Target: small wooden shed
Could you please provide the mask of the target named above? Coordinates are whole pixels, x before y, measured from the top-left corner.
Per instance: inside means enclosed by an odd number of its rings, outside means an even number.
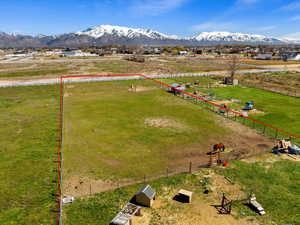
[[[155,191],[150,185],[146,185],[145,187],[141,188],[139,192],[136,193],[135,198],[135,202],[140,205],[147,207],[152,207],[153,203],[155,199],[156,192]]]
[[[183,202],[187,203],[191,203],[192,201],[192,194],[194,193],[183,189],[181,189],[178,194],[178,198]]]
[[[134,224],[132,222],[134,216],[141,216],[141,209],[140,207],[136,205],[131,203],[127,203],[124,207],[116,216],[111,222],[110,225],[130,225]]]

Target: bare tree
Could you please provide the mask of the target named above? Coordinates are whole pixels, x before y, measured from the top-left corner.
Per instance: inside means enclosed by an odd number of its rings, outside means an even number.
[[[233,80],[235,76],[236,72],[239,68],[240,64],[239,63],[239,58],[237,56],[232,56],[230,59],[229,63],[228,61],[228,70],[230,74],[231,79]]]

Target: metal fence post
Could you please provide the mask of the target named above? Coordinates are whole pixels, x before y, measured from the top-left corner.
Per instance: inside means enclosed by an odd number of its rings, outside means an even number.
[[[190,162],[189,167],[189,173],[192,174],[192,162]]]

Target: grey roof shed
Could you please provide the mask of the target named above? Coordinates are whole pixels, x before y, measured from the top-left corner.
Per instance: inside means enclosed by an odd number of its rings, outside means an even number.
[[[137,192],[135,198],[136,203],[137,203],[144,206],[151,207],[153,203],[153,200],[155,200],[156,191],[149,185],[146,185]]]

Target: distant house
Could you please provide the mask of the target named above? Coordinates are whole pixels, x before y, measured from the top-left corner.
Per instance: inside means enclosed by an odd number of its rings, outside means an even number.
[[[97,56],[99,55],[95,54],[83,52],[80,50],[65,50],[67,51],[62,51],[60,54],[60,56],[67,57],[82,57],[93,56]]]
[[[293,57],[292,57],[287,60],[297,61],[300,61],[300,53],[295,54]]]
[[[135,202],[140,205],[148,207],[150,207],[152,206],[155,199],[156,192],[155,191],[150,185],[147,185],[141,189],[140,190],[140,191],[136,193],[135,198]]]
[[[270,54],[261,54],[255,57],[254,58],[254,59],[259,60],[271,60],[272,59],[272,55]]]
[[[178,54],[181,55],[187,55],[189,53],[186,51],[179,51]]]

